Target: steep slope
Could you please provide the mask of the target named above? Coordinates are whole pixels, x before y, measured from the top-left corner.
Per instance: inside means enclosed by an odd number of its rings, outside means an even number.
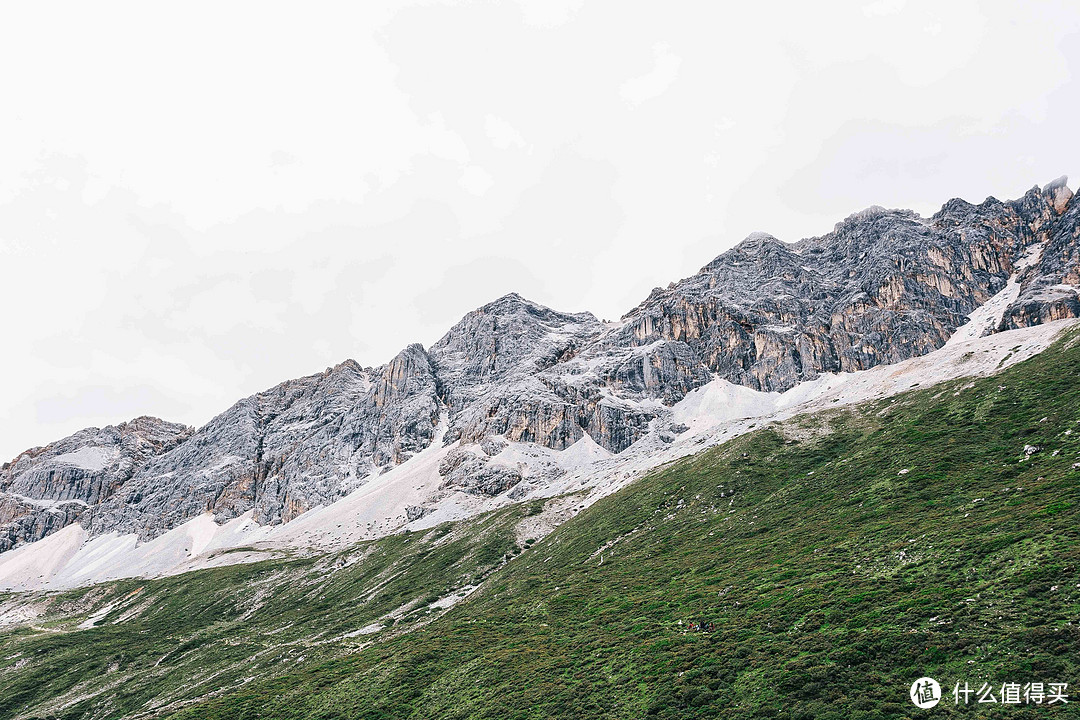
[[[23,613],[0,638],[0,714],[13,717],[309,718],[320,717],[529,718],[729,717],[864,718],[912,716],[920,712],[906,698],[912,680],[929,674],[949,693],[954,683],[1072,682],[1080,668],[1080,577],[1080,332],[1073,330],[1048,350],[991,378],[950,381],[895,397],[771,423],[728,443],[664,468],[596,503],[547,534],[539,519],[576,506],[576,496],[515,506],[468,523],[390,537],[315,561],[280,560],[48,595],[10,596],[0,605]],[[956,718],[985,709],[953,706],[951,696],[934,712]],[[1043,708],[997,708],[1001,716],[1063,711]],[[691,622],[714,623],[713,633],[690,630]],[[470,564],[485,569],[465,578]]]
[[[1043,223],[1036,232],[1041,240],[1035,245],[1037,253],[1031,271],[1025,274],[1019,285],[1017,296],[1004,313],[998,328],[1000,330],[1031,325],[1056,319],[1080,317],[1080,299],[1077,294],[1080,289],[1080,201],[1076,201],[1063,176],[1043,189],[1049,198],[1054,212],[1062,216],[1058,219],[1045,209]]]
[[[232,565],[160,580],[118,582],[60,595],[0,596],[0,646],[6,650],[0,664],[0,716],[110,717],[180,708],[194,699],[252,677],[279,673],[306,659],[330,659],[383,637],[422,625],[452,606],[517,550],[512,529],[530,509],[520,506],[453,527],[446,525],[424,535],[398,535],[319,557],[278,559],[247,565]],[[101,689],[121,689],[122,696],[101,694]],[[59,644],[37,645],[43,634]],[[100,653],[92,663],[85,651]]]
[[[1004,203],[991,198],[977,207],[956,199],[926,220],[909,211],[870,208],[839,223],[831,234],[788,245],[766,234],[756,234],[714,260],[698,274],[653,295],[624,318],[624,324],[608,338],[603,349],[676,343],[684,347],[694,360],[733,383],[764,390],[784,390],[824,372],[849,372],[906,359],[940,347],[971,312],[1005,287],[1017,264],[1033,248],[1055,248],[1021,278],[1022,298],[1005,312],[1008,318],[1030,317],[1029,323],[1080,315],[1076,302],[1077,287],[1059,288],[1061,298],[1044,296],[1038,289],[1074,280],[1077,269],[1078,206],[1061,180],[1041,190],[1034,188],[1020,200]],[[1001,328],[1020,327],[1025,321],[1010,318]],[[1026,301],[1035,305],[1031,311],[1021,310]]]
[[[457,521],[499,509],[515,502],[577,493],[577,511],[629,484],[655,468],[746,433],[765,423],[898,394],[952,379],[983,377],[1035,356],[1080,322],[1071,319],[979,337],[984,318],[980,316],[956,333],[944,347],[924,356],[855,373],[824,376],[781,393],[764,393],[717,378],[690,393],[672,407],[660,410],[649,433],[621,454],[611,454],[586,436],[569,448],[558,452],[534,443],[510,442],[493,436],[478,444],[442,444],[448,423],[442,422],[432,443],[408,461],[374,477],[343,498],[311,510],[283,525],[261,525],[252,520],[252,510],[219,525],[209,511],[142,543],[137,534],[108,533],[90,538],[78,524],[0,557],[0,590],[59,589],[124,577],[153,577],[228,563],[249,562],[286,553],[323,553],[404,530],[423,531],[447,521]],[[996,311],[990,302],[979,313]]]
[[[126,485],[124,495],[117,495],[88,513],[87,529],[93,534],[135,532],[145,541],[204,512],[212,512],[218,521],[232,519],[252,509],[255,521],[263,525],[285,522],[314,506],[334,501],[364,483],[369,476],[404,460],[427,445],[434,436],[438,415],[435,378],[427,355],[419,345],[409,346],[385,367],[367,372],[351,361],[312,376],[288,382],[237,403],[174,450],[154,459]]]
[[[89,506],[55,505],[52,495],[0,498],[0,552],[77,522],[93,537],[133,534],[146,542],[209,513],[220,523],[246,515],[263,527],[287,523],[309,510],[336,502],[431,444],[445,415],[444,443],[459,446],[440,468],[441,481],[404,509],[388,503],[392,515],[371,520],[385,532],[446,506],[471,513],[484,505],[476,497],[521,497],[562,481],[566,464],[551,455],[587,441],[615,455],[663,437],[669,443],[686,430],[670,410],[690,393],[719,379],[760,392],[784,392],[838,373],[853,373],[922,356],[943,346],[962,325],[967,335],[1035,326],[1080,315],[1080,205],[1062,179],[1009,202],[988,199],[978,206],[954,199],[928,220],[908,211],[871,208],[844,220],[829,234],[788,244],[759,232],[711,262],[696,275],[656,291],[618,323],[604,324],[588,313],[563,314],[511,294],[470,313],[428,350],[413,344],[382,368],[364,369],[349,361],[319,374],[288,382],[243,400],[173,447],[163,446],[106,493],[80,499]],[[71,477],[49,492],[66,501],[81,480]],[[538,445],[542,450],[504,452],[507,443]]]
[[[89,428],[44,447],[28,450],[0,468],[0,552],[25,542],[32,542],[71,523],[82,520],[87,508],[106,501],[118,492],[152,459],[172,449],[192,435],[192,428],[149,417],[140,417],[119,425],[102,428]]]
[[[448,441],[478,442],[491,435],[501,435],[511,441],[531,441],[556,449],[568,447],[581,438],[584,432],[576,412],[540,380],[540,372],[572,357],[601,332],[601,323],[589,313],[567,314],[554,311],[511,294],[468,314],[432,347],[430,351],[442,390],[442,399],[450,410]]]

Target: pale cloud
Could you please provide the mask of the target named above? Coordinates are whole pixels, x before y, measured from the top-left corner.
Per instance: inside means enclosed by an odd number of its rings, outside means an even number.
[[[270,155],[269,161],[271,166],[275,168],[281,168],[298,164],[299,160],[296,156],[283,150],[279,149],[273,151]]]
[[[476,196],[483,196],[493,184],[493,179],[483,168],[473,165],[465,168],[460,181],[461,186],[469,193]]]
[[[469,149],[458,133],[447,128],[441,112],[436,112],[429,117],[427,123],[422,127],[428,152],[436,157],[453,161],[459,164],[466,164],[470,157]]]
[[[489,113],[485,117],[485,130],[488,137],[495,147],[504,150],[513,147],[524,148],[526,144],[524,139],[512,125],[504,119]]]
[[[886,16],[894,15],[900,13],[904,8],[906,4],[906,0],[879,0],[863,6],[862,10],[865,15],[869,17]]]
[[[522,12],[527,23],[534,26],[544,28],[552,28],[566,23],[581,7],[585,0],[516,0]]]
[[[626,81],[620,88],[620,94],[625,100],[633,105],[637,105],[645,101],[662,95],[677,78],[682,61],[680,57],[672,53],[667,43],[658,43],[653,46],[654,68],[647,74]]]

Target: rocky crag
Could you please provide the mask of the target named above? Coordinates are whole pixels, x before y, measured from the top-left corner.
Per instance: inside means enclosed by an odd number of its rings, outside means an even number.
[[[826,235],[787,244],[767,234],[754,234],[683,281],[656,290],[617,323],[602,323],[589,313],[563,314],[511,294],[470,313],[429,349],[412,344],[381,368],[362,368],[351,360],[318,374],[286,382],[241,401],[197,430],[151,418],[81,432],[47,446],[26,451],[0,469],[0,551],[35,540],[70,523],[79,522],[92,534],[134,532],[146,540],[209,510],[221,521],[251,510],[259,524],[285,523],[314,506],[330,503],[431,444],[437,438],[462,445],[440,467],[446,491],[491,495],[513,492],[523,472],[503,463],[487,462],[508,442],[529,442],[561,451],[587,435],[604,449],[618,454],[653,429],[670,438],[680,427],[654,428],[664,409],[715,377],[763,391],[783,391],[823,373],[856,371],[921,355],[940,347],[973,312],[993,297],[997,311],[986,333],[1080,316],[1080,205],[1062,178],[1010,202],[991,198],[978,205],[952,199],[932,217],[874,207],[848,217]]]
[[[46,446],[26,451],[0,469],[0,551],[34,540],[78,520],[89,508],[100,506],[133,479],[151,459],[167,454],[193,435],[193,428],[148,417],[142,417],[114,426],[86,429]]]

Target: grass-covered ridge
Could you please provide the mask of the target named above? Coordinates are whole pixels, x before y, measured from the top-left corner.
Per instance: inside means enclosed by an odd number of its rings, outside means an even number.
[[[530,718],[713,717],[882,718],[925,714],[907,701],[908,685],[921,674],[952,682],[1068,682],[1078,696],[1069,708],[938,705],[936,716],[1016,718],[1066,716],[1080,704],[1080,472],[1071,466],[1080,461],[1080,344],[1075,333],[1040,355],[993,378],[950,382],[891,399],[770,426],[662,470],[597,503],[489,575],[481,590],[437,620],[409,634],[381,633],[297,648],[286,641],[328,620],[327,640],[365,625],[418,592],[452,592],[466,573],[435,551],[463,542],[468,563],[493,567],[515,549],[510,528],[530,509],[514,508],[487,519],[487,542],[459,527],[452,543],[436,544],[412,566],[402,536],[381,541],[393,559],[364,579],[340,580],[340,592],[303,591],[273,577],[301,562],[304,577],[323,559],[207,570],[161,581],[115,584],[116,594],[142,585],[170,601],[160,612],[86,631],[53,634],[23,629],[0,637],[0,715],[83,717],[118,717],[137,709],[203,664],[231,669],[207,682],[231,689],[191,706],[171,706],[184,718]],[[49,693],[78,691],[41,684],[77,672],[88,693],[126,671],[123,683],[66,708],[49,707]],[[369,610],[356,592],[393,566],[402,591]],[[246,616],[229,595],[261,579],[273,599]],[[708,635],[684,631],[688,619],[711,619],[718,630]],[[308,629],[275,630],[294,616]],[[277,664],[259,671],[269,655]]]

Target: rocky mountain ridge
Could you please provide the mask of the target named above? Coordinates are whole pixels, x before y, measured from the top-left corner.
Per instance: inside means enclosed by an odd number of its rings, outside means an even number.
[[[115,426],[85,429],[46,446],[25,451],[12,461],[0,467],[0,552],[22,543],[36,540],[81,518],[88,508],[102,504],[123,487],[152,459],[168,453],[194,435],[194,428],[149,417],[141,417]]]
[[[942,346],[974,310],[995,296],[1002,308],[987,331],[1007,330],[1080,315],[1080,206],[1062,178],[1012,201],[949,201],[932,217],[874,207],[848,217],[826,235],[788,244],[756,232],[685,280],[657,290],[616,323],[604,324],[588,313],[561,313],[511,294],[469,313],[429,349],[411,344],[383,367],[366,369],[351,361],[245,398],[198,430],[146,417],[105,429],[90,428],[41,448],[26,451],[0,469],[0,551],[30,542],[77,521],[92,534],[136,532],[144,541],[209,510],[219,522],[249,511],[259,524],[286,523],[311,508],[333,502],[430,445],[439,436],[464,448],[442,467],[446,491],[490,495],[513,491],[523,473],[506,463],[488,462],[506,442],[531,443],[561,451],[587,436],[606,451],[619,453],[655,429],[670,438],[680,427],[656,427],[666,408],[716,377],[761,391],[782,391],[826,373],[862,370],[922,355]]]

